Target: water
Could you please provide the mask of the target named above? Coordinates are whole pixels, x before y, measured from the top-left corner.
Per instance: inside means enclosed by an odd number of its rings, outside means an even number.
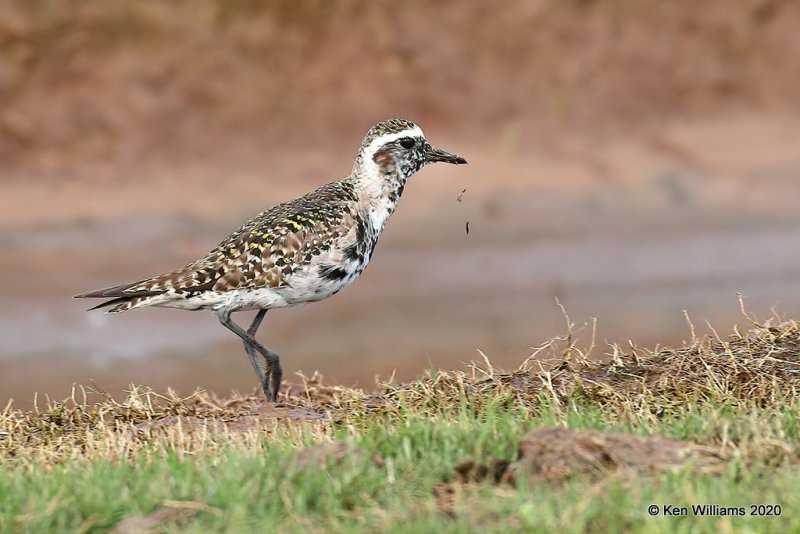
[[[554,299],[558,298],[579,326],[598,316],[601,339],[655,344],[678,343],[689,334],[682,310],[687,310],[701,327],[707,318],[724,333],[741,320],[736,293],[745,294],[749,308],[764,315],[774,305],[793,318],[800,314],[800,225],[756,225],[741,229],[704,229],[640,232],[583,231],[571,236],[494,239],[498,224],[476,220],[470,236],[451,233],[449,243],[409,240],[414,225],[388,232],[366,274],[348,290],[328,301],[270,313],[260,336],[283,357],[287,378],[297,381],[292,372],[320,370],[332,382],[370,387],[375,375],[409,378],[431,366],[449,368],[479,357],[478,348],[500,366],[515,367],[530,353],[530,347],[565,331],[565,321]],[[116,390],[133,381],[190,392],[196,385],[224,392],[234,387],[248,390],[255,383],[240,344],[207,313],[170,310],[139,310],[123,315],[84,312],[87,301],[72,301],[71,295],[98,285],[116,283],[150,273],[153,265],[176,266],[203,249],[221,232],[181,220],[153,219],[140,226],[124,220],[101,228],[78,226],[41,227],[26,235],[26,248],[8,232],[2,238],[23,253],[5,260],[2,288],[4,305],[0,311],[0,398],[15,397],[24,405],[36,390],[63,397],[72,382],[86,383],[96,377],[102,386]],[[181,242],[188,251],[163,250],[164,235]]]

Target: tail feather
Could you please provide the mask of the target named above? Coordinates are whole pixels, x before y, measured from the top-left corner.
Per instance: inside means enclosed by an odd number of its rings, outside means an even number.
[[[76,295],[72,298],[122,298],[152,296],[163,293],[163,290],[146,290],[130,291],[131,288],[141,284],[141,282],[136,282],[88,292]]]
[[[128,301],[132,299],[125,297],[121,297],[113,299],[101,303],[86,310],[91,311],[99,309],[120,304]]]
[[[131,291],[129,290],[142,282],[134,282],[136,283],[126,284],[75,295],[73,298],[99,298],[110,299],[95,306],[88,309],[89,311],[110,307],[113,307],[107,311],[110,313],[118,313],[130,309],[147,298],[164,293],[164,290],[147,290]]]
[[[89,311],[110,306],[109,313],[118,313],[132,308],[151,304],[163,300],[150,298],[169,293],[190,293],[208,290],[212,288],[221,274],[216,271],[210,272],[209,268],[196,262],[173,272],[135,282],[75,295],[75,298],[100,298],[109,300],[89,309]]]
[[[105,308],[109,308],[106,313],[120,313],[133,308],[149,300],[149,297],[144,296],[140,297],[121,297],[108,300],[86,310],[91,311]]]
[[[104,303],[103,306],[114,306],[108,310],[108,313],[120,313],[136,307],[140,304],[144,303],[150,299],[147,297],[136,297],[132,298],[116,299],[115,300]]]

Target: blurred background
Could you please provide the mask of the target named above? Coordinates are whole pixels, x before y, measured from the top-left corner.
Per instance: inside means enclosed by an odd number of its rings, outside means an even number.
[[[190,393],[198,386],[221,393],[254,388],[255,380],[240,343],[208,314],[155,309],[113,316],[84,312],[88,302],[71,300],[75,293],[130,281],[176,268],[207,252],[240,223],[260,211],[348,173],[361,138],[372,122],[401,115],[420,123],[432,143],[467,157],[469,167],[434,166],[413,177],[367,271],[353,287],[324,302],[269,313],[260,339],[282,355],[287,379],[320,370],[329,382],[372,388],[375,376],[410,378],[431,367],[452,368],[486,353],[497,366],[515,368],[541,342],[566,330],[557,297],[579,326],[598,317],[598,341],[676,344],[690,335],[682,309],[706,332],[705,320],[723,334],[741,321],[737,292],[755,315],[800,317],[800,3],[790,0],[711,0],[705,3],[607,0],[407,1],[399,2],[281,0],[103,1],[0,1],[0,386],[0,405],[30,406],[35,394],[66,397],[72,383],[96,383],[114,393],[133,382]]]

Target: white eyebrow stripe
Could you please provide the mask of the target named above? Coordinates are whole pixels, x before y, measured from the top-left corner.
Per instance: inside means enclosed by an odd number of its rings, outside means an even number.
[[[366,153],[373,154],[378,147],[390,142],[406,137],[420,137],[424,138],[424,134],[421,128],[414,126],[416,127],[390,134],[385,134],[373,140],[367,148]]]

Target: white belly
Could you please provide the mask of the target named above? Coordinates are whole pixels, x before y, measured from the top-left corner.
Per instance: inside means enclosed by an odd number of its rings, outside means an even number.
[[[287,277],[284,286],[273,288],[239,289],[224,291],[210,291],[187,298],[175,293],[156,296],[142,305],[197,310],[202,309],[212,311],[226,309],[232,312],[286,307],[327,298],[353,283],[364,270],[369,260],[369,254],[359,261],[346,261],[341,252],[341,248],[336,247],[326,255],[316,258],[314,263],[304,266]],[[320,274],[326,265],[338,265],[343,275],[330,279]]]
[[[151,297],[143,301],[135,307],[149,306],[182,309],[187,310],[213,310],[228,309],[232,311],[276,308],[291,305],[275,289],[238,289],[224,292],[210,291],[187,298],[179,294],[172,293]]]
[[[231,311],[240,311],[281,308],[303,303],[316,301],[328,298],[353,282],[361,272],[356,270],[343,279],[334,281],[300,276],[292,277],[290,285],[277,288],[245,289],[239,289],[222,292],[213,291],[188,298],[179,298],[163,296],[154,297],[147,305],[192,310],[204,309],[209,310],[227,309]]]

